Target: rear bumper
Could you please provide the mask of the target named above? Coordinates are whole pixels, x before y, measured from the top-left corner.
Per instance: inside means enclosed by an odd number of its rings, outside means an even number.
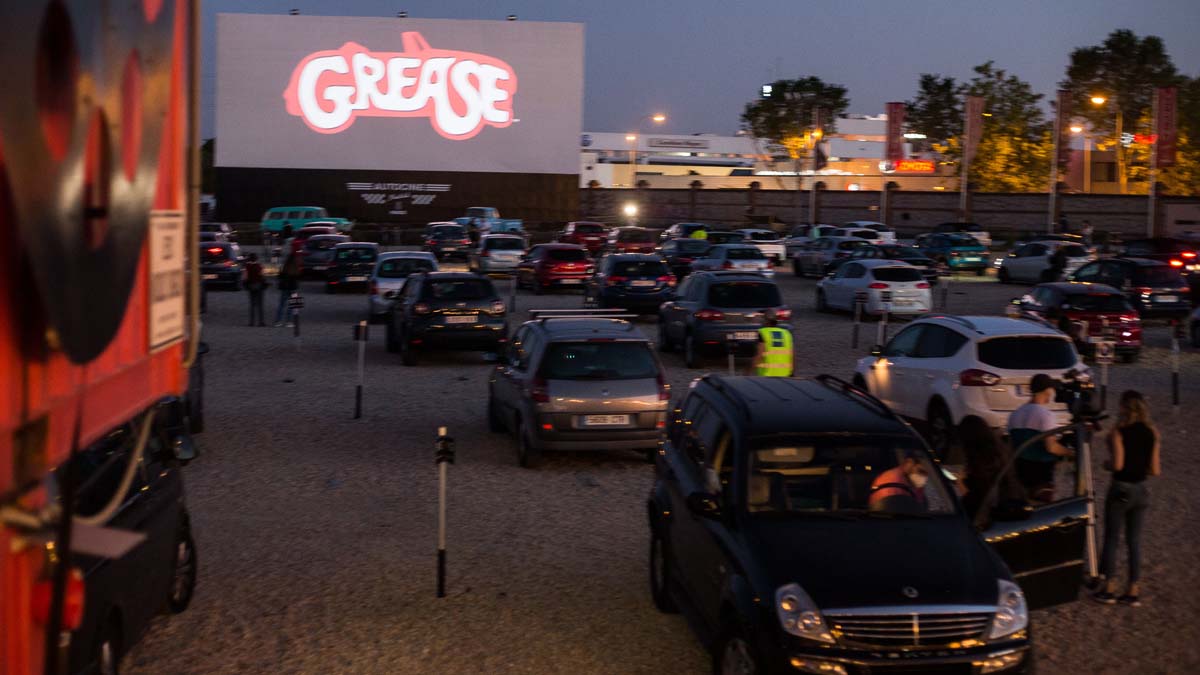
[[[740,332],[754,332],[754,337],[750,339],[736,340],[737,352],[741,355],[753,354],[757,349],[758,338],[757,331],[762,327],[758,325],[739,325],[709,324],[705,322],[695,324],[692,329],[697,346],[701,350],[707,352],[718,352],[725,353],[728,348],[729,335]],[[781,328],[791,331],[793,327],[789,324],[779,324]]]
[[[674,299],[674,291],[670,289],[644,293],[632,292],[615,288],[606,288],[601,294],[599,299],[601,304],[605,307],[657,309],[661,304]]]
[[[1182,318],[1188,316],[1191,312],[1191,308],[1189,304],[1185,302],[1177,303],[1160,303],[1156,304],[1148,303],[1143,303],[1139,300],[1135,304],[1142,318]],[[1180,294],[1186,297],[1188,292],[1184,289]]]
[[[655,429],[613,429],[611,430],[585,430],[555,431],[538,430],[533,440],[534,446],[544,450],[567,451],[643,450],[657,448],[663,430]]]
[[[493,348],[507,339],[507,326],[502,322],[486,322],[469,325],[451,325],[431,324],[413,327],[410,339],[420,348],[443,348],[467,350],[485,350]]]
[[[241,272],[236,269],[225,268],[214,270],[205,270],[201,268],[201,277],[203,285],[207,286],[216,285],[235,285],[240,282]],[[214,274],[216,278],[205,278],[213,276]]]
[[[500,272],[510,272],[516,270],[519,263],[516,259],[510,262],[487,258],[478,258],[477,266],[480,271],[485,273]]]
[[[567,274],[541,275],[535,278],[535,283],[543,287],[558,287],[583,288],[586,281],[591,275],[586,273],[580,273],[578,274]]]

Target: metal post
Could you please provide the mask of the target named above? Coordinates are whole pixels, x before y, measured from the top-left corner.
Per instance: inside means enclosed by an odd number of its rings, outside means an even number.
[[[356,326],[355,335],[355,340],[358,341],[358,382],[356,386],[354,419],[360,419],[362,414],[362,402],[365,377],[365,351],[368,338],[368,322],[364,320],[359,322]]]
[[[1109,371],[1110,363],[1109,359],[1105,359],[1101,364],[1100,408],[1102,410],[1107,410],[1107,394],[1109,378]],[[1106,317],[1101,317],[1101,339],[1107,341],[1112,339]],[[1097,345],[1094,349],[1100,349]]]
[[[863,306],[863,299],[861,295],[856,292],[854,303],[854,311],[852,328],[851,347],[857,351],[859,343],[859,335],[861,318]]]
[[[881,293],[882,311],[877,329],[877,337],[876,344],[881,345],[885,345],[887,338],[887,331],[889,314],[891,306],[891,291],[884,291]]]
[[[1148,199],[1147,231],[1146,237],[1155,237],[1157,190],[1157,170],[1158,166],[1157,159],[1157,138],[1159,131],[1157,127],[1159,104],[1157,89],[1153,99],[1151,118],[1154,122],[1154,127],[1152,135],[1153,140],[1150,147],[1150,157]]]
[[[737,346],[733,333],[729,333],[726,337],[728,366],[728,373],[731,377],[736,375],[735,353]]]
[[[948,276],[942,281],[941,298],[941,311],[945,312],[949,312],[948,302],[950,291],[950,277]]]
[[[1181,325],[1178,320],[1172,320],[1172,341],[1171,345],[1172,357],[1172,373],[1171,377],[1173,413],[1178,415],[1180,404],[1179,372],[1180,370],[1180,335]]]
[[[438,436],[436,440],[435,461],[438,467],[439,482],[438,487],[437,582],[436,596],[440,598],[445,597],[446,555],[446,508],[447,466],[454,462],[453,439],[448,436],[447,427],[438,427]]]
[[[1086,547],[1089,578],[1096,578],[1098,574],[1098,563],[1096,529],[1095,495],[1091,453],[1090,432],[1087,422],[1081,421],[1075,425],[1075,435],[1077,443],[1077,459],[1085,486],[1087,510],[1086,535]]]

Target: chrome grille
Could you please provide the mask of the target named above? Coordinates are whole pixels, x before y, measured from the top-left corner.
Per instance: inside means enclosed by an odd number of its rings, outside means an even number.
[[[966,641],[980,639],[992,620],[993,612],[971,612],[967,613],[915,613],[827,615],[826,618],[835,637],[845,644],[869,647],[943,646]]]

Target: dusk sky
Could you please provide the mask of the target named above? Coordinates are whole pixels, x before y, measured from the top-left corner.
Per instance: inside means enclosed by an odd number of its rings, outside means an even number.
[[[735,133],[744,104],[756,95],[759,84],[775,79],[813,75],[848,87],[851,113],[880,114],[886,101],[910,99],[922,71],[968,79],[973,66],[988,60],[1032,83],[1035,90],[1050,97],[1064,74],[1071,49],[1100,43],[1113,29],[1128,28],[1140,36],[1161,36],[1178,70],[1193,77],[1200,73],[1200,0],[1058,0],[981,2],[976,0],[850,0],[834,3],[811,3],[798,0],[608,0],[583,3],[558,0],[325,0],[208,0],[203,3],[203,137],[213,134],[215,102],[215,15],[219,12],[285,13],[293,7],[305,14],[393,17],[401,9],[414,18],[502,19],[511,12],[528,21],[568,21],[586,24],[584,131],[625,131],[634,129],[641,117],[660,111],[669,116],[664,133]]]

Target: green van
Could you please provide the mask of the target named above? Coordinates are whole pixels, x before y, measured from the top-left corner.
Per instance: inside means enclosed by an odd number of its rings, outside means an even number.
[[[346,218],[330,217],[325,208],[316,206],[283,206],[267,209],[262,218],[261,225],[262,231],[279,233],[285,224],[290,225],[293,231],[310,224],[328,224],[336,226],[340,232],[349,232],[353,223]]]

